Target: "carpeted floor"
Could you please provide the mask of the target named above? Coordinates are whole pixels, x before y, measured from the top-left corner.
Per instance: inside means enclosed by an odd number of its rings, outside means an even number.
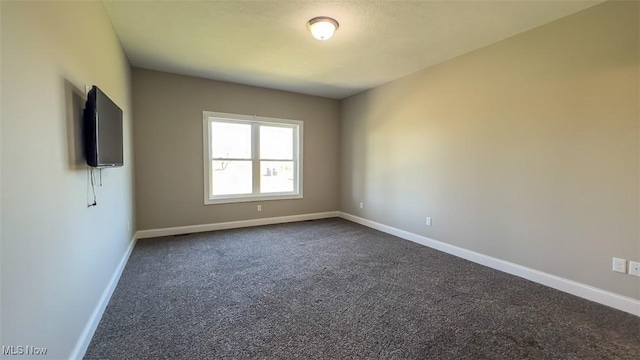
[[[340,219],[314,221],[141,240],[137,244],[86,354],[87,359],[455,359],[640,359],[640,318],[594,303]]]

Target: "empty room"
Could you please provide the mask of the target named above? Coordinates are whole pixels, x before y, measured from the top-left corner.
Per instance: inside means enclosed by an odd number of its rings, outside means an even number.
[[[28,1],[0,0],[0,342],[2,359],[640,359],[640,2],[615,0],[333,1],[290,0],[240,1]]]

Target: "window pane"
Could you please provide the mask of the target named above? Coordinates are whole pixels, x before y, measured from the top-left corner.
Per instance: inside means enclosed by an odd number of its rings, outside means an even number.
[[[212,161],[210,192],[210,196],[238,194],[252,194],[252,161]]]
[[[213,158],[242,158],[251,159],[251,124],[245,124],[212,122],[211,126],[211,141],[212,151],[211,153]]]
[[[287,127],[282,127],[266,126],[260,125],[260,159],[274,159],[293,160],[293,128]]]
[[[260,165],[261,173],[261,181],[260,185],[261,189],[261,193],[292,192],[294,191],[294,165],[293,161],[261,161]]]

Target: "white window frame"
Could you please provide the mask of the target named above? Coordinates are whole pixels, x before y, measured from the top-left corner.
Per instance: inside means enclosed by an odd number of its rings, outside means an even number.
[[[204,194],[204,204],[206,205],[273,200],[298,199],[303,198],[303,122],[298,120],[283,119],[205,111],[203,111],[203,132]],[[240,123],[252,125],[252,144],[251,159],[241,159],[252,162],[252,178],[253,190],[252,194],[239,194],[210,196],[211,172],[211,163],[214,159],[211,153],[210,135],[212,122]],[[294,139],[293,153],[294,173],[294,192],[260,194],[260,161],[292,161],[287,159],[260,159],[260,143],[259,128],[261,124],[272,126],[279,126],[293,129]]]

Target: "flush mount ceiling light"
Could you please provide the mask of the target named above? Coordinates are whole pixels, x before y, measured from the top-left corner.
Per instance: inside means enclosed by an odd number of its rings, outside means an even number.
[[[334,19],[329,17],[322,16],[316,17],[308,21],[307,26],[313,37],[319,40],[327,40],[331,38],[339,26],[338,22]]]

